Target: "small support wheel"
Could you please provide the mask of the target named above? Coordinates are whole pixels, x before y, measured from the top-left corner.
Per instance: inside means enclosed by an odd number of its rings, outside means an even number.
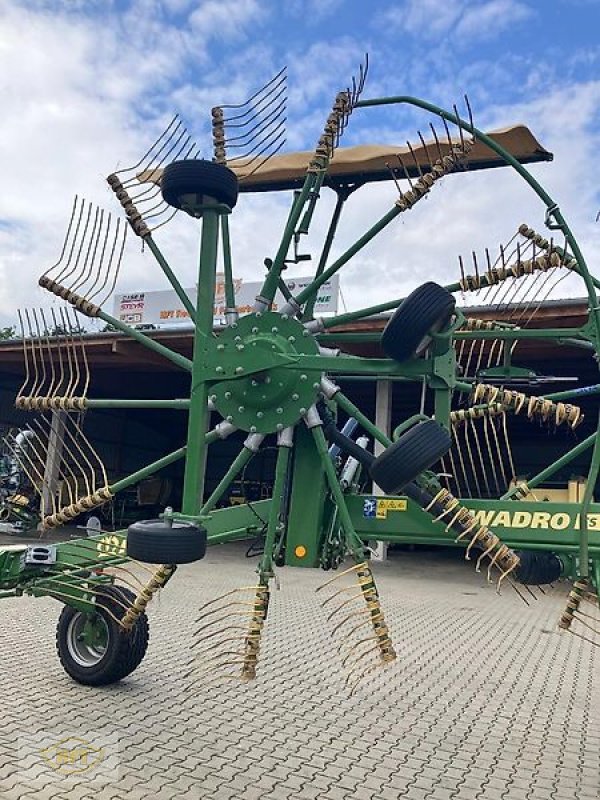
[[[405,432],[391,445],[372,461],[369,470],[372,480],[387,494],[397,494],[408,483],[414,480],[420,473],[429,468],[448,452],[452,443],[450,432],[433,420],[429,419],[420,422]]]
[[[416,289],[405,298],[386,325],[381,338],[381,345],[386,355],[398,362],[402,362],[412,357],[421,355],[431,343],[432,335],[444,329],[450,320],[455,308],[455,298],[444,288],[433,282],[427,282]]]
[[[205,528],[181,522],[175,522],[171,525],[160,519],[135,522],[129,526],[127,536],[127,555],[132,559],[146,563],[157,564],[181,564],[190,563],[203,559],[206,553],[207,533]]]
[[[210,198],[224,204],[232,209],[236,205],[238,197],[238,179],[233,171],[221,164],[201,159],[191,159],[173,162],[165,167],[161,179],[161,192],[166,203],[176,208],[192,212],[206,202],[205,198]]]
[[[63,608],[58,621],[56,637],[56,647],[61,664],[68,675],[80,684],[92,686],[102,686],[117,682],[133,672],[145,657],[149,639],[149,628],[146,614],[141,614],[130,631],[124,631],[118,622],[135,600],[135,594],[127,588],[107,585],[100,588],[96,596],[96,611],[85,612],[67,605]]]

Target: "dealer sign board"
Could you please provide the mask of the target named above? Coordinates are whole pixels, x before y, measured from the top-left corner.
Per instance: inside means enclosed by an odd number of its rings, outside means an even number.
[[[173,290],[139,292],[114,296],[114,316],[121,321],[131,325],[153,325],[157,326],[189,323],[189,314]],[[237,309],[240,315],[250,313],[263,282],[246,282],[241,279],[234,279],[235,298]],[[327,312],[336,312],[338,308],[339,276],[335,275],[318,290],[314,311],[315,315]],[[225,286],[223,274],[217,274],[214,313],[214,321],[216,325],[225,324]],[[289,278],[285,282],[291,293],[295,296],[314,280],[308,276],[303,278]],[[273,310],[277,310],[285,301],[283,296],[279,291],[274,298]],[[186,289],[192,303],[196,305],[197,289]]]

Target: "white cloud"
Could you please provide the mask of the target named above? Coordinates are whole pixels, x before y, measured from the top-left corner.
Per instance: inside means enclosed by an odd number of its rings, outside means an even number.
[[[249,27],[255,26],[259,20],[266,16],[266,12],[262,5],[256,0],[203,0],[195,9],[189,17],[188,21],[193,35],[199,35],[203,37],[219,39],[238,39],[248,32]]]
[[[456,27],[456,34],[461,37],[493,38],[508,28],[512,28],[518,23],[531,17],[533,13],[530,7],[523,3],[516,0],[491,0],[478,4],[467,4]]]
[[[453,40],[459,44],[464,40],[493,38],[508,27],[513,26],[532,15],[532,10],[527,4],[518,0],[481,0],[475,3],[464,0],[406,0],[401,4],[396,4],[378,16],[378,24],[382,27],[405,31],[409,34],[431,40],[441,38],[451,34],[457,37]]]
[[[0,0],[0,73],[11,77],[0,85],[2,174],[0,201],[0,325],[14,320],[16,306],[50,302],[48,295],[37,288],[37,278],[58,256],[75,191],[119,214],[119,209],[103,178],[117,167],[132,164],[164,128],[174,110],[180,109],[206,154],[210,155],[209,108],[218,102],[240,102],[288,62],[290,85],[288,150],[312,147],[321,132],[336,91],[345,85],[367,48],[371,51],[373,71],[368,87],[369,95],[398,92],[401,70],[384,45],[348,36],[317,40],[304,48],[296,41],[274,48],[266,37],[256,42],[255,27],[269,22],[263,7],[253,0],[217,6],[212,2],[134,0],[126,13],[113,13],[114,5],[102,16],[62,12],[56,2],[25,6]],[[524,184],[509,169],[448,177],[419,205],[396,221],[341,271],[345,299],[354,308],[402,295],[427,278],[449,283],[458,277],[457,255],[508,239],[522,220],[543,228],[543,208]],[[555,163],[532,167],[556,197],[588,253],[600,252],[600,225],[593,223],[599,204],[597,181],[590,167],[598,150],[600,90],[597,82],[566,86],[544,82],[544,94],[536,84],[540,74],[519,60],[519,68],[530,77],[531,102],[499,106],[483,91],[477,98],[477,123],[485,129],[522,121],[528,124],[544,145],[556,153]],[[240,277],[257,280],[264,273],[263,259],[275,253],[290,203],[290,194],[243,195],[231,219],[235,270]],[[488,0],[475,6],[480,16],[468,17],[473,3],[430,1],[404,4],[409,13],[401,19],[416,32],[428,25],[441,37],[454,26],[487,27],[505,0]],[[335,258],[388,209],[395,200],[394,186],[389,183],[363,188],[350,198],[331,257]],[[344,136],[345,145],[374,140],[403,144],[412,115],[390,107],[383,113],[356,111]],[[196,281],[198,225],[181,215],[155,237],[186,286]],[[509,79],[515,53],[494,73],[488,61],[471,62],[458,73],[438,78],[427,59],[420,64],[419,83],[425,96],[456,97],[456,86],[476,86],[483,69],[499,83]],[[121,291],[166,287],[166,282],[137,238],[131,237],[120,283]],[[300,248],[313,253],[314,267],[335,197],[324,189],[310,235]],[[236,42],[223,56],[216,60],[209,43],[225,35]],[[184,20],[203,9],[194,31]],[[167,6],[179,16],[177,25],[163,15]],[[224,8],[232,18],[219,22]]]

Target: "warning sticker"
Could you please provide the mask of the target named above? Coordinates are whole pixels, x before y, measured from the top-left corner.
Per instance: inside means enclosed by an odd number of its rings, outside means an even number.
[[[407,510],[407,500],[396,498],[373,498],[365,498],[363,502],[363,516],[369,518],[386,519],[388,512],[393,511],[402,512]]]

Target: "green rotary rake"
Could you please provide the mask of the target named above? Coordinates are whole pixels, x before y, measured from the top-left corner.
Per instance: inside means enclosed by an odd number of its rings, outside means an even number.
[[[550,158],[524,128],[487,135],[475,127],[466,97],[467,119],[411,96],[362,100],[367,64],[349,89],[338,93],[314,153],[283,154],[287,78],[283,71],[246,103],[212,109],[214,159],[203,160],[178,116],[138,163],[107,178],[132,230],[143,241],[176,292],[195,331],[191,360],[101,308],[117,283],[128,228],[103,211],[76,199],[59,261],[40,278],[40,285],[62,300],[60,334],[51,336],[43,312],[21,315],[26,374],[16,406],[42,415],[29,428],[27,448],[6,442],[39,496],[42,530],[65,525],[175,461],[185,461],[181,509],[166,508],[159,519],[136,522],[126,531],[105,531],[78,541],[0,548],[0,596],[49,596],[65,604],[58,625],[58,651],[65,670],[82,684],[114,683],[133,671],[144,657],[148,639],[147,605],[181,565],[203,559],[207,546],[262,534],[265,542],[254,582],[208,603],[199,613],[189,678],[199,669],[216,679],[255,678],[275,570],[281,565],[336,568],[349,556],[353,563],[322,587],[323,605],[337,635],[351,693],[372,670],[397,658],[369,560],[368,541],[459,543],[495,583],[529,588],[555,580],[562,572],[576,579],[559,626],[577,634],[576,623],[593,628],[579,605],[596,600],[600,575],[600,507],[593,502],[600,460],[600,426],[535,476],[520,477],[510,443],[511,424],[517,417],[561,431],[577,430],[584,416],[576,400],[597,394],[598,384],[546,395],[515,390],[544,382],[544,377],[516,364],[523,341],[564,343],[597,357],[600,328],[597,286],[559,207],[521,163]],[[472,273],[459,258],[460,278],[444,287],[428,281],[406,297],[324,319],[313,315],[319,290],[391,223],[434,190],[438,182],[456,170],[510,165],[541,200],[545,223],[561,246],[523,225],[497,256],[473,257]],[[89,398],[90,379],[84,339],[70,306],[80,315],[100,319],[190,375],[189,397],[146,401]],[[83,430],[83,416],[97,407],[169,408],[188,414],[187,440],[178,449],[124,479],[112,482]],[[250,314],[238,315],[228,222],[242,192],[294,188],[293,200],[277,251],[265,261],[267,273]],[[444,132],[401,148],[339,148],[340,139],[352,115],[385,105],[407,105],[431,115]],[[339,387],[343,376],[418,384],[433,403],[432,417],[417,409],[389,437],[360,410]],[[329,256],[345,201],[370,180],[389,180],[398,193],[389,210],[333,262]],[[153,233],[179,211],[200,222],[200,252],[196,303],[187,295],[156,242]],[[299,241],[309,232],[321,193],[330,186],[338,197],[313,280],[295,295],[282,279],[287,264],[300,262]],[[588,319],[580,328],[548,328],[536,316],[543,301],[566,275],[580,279],[588,299]],[[253,456],[268,446],[277,450],[272,496],[250,505],[216,508]],[[540,503],[535,489],[575,458],[591,454],[585,489],[575,502]],[[205,491],[207,449],[240,432],[245,438],[225,475],[209,496]],[[223,261],[226,327],[213,328],[219,261]],[[474,294],[489,311],[485,318],[470,317],[456,306],[456,293]],[[338,329],[393,311],[382,333]],[[338,349],[373,342],[383,349],[382,357],[361,356]],[[365,435],[355,441],[348,432],[358,425]],[[361,492],[371,481],[381,493]],[[337,423],[343,416],[351,420],[341,431]]]

